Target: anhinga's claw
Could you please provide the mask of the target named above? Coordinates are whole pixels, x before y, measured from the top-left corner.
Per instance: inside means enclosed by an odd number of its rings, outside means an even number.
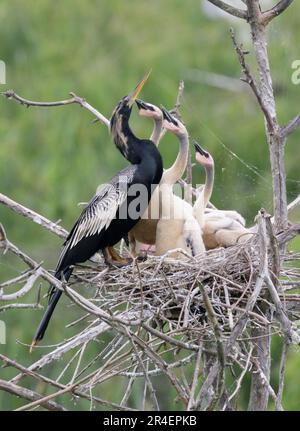
[[[119,255],[114,249],[113,247],[108,247],[103,250],[103,253],[106,264],[118,267],[122,267],[131,264],[133,259],[131,258],[124,258]]]

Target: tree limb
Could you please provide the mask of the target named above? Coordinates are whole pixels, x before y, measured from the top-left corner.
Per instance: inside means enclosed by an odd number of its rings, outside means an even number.
[[[273,119],[267,107],[264,102],[262,97],[258,86],[254,78],[251,73],[250,69],[246,62],[245,57],[245,53],[242,46],[238,44],[236,39],[234,30],[231,27],[230,32],[234,47],[236,51],[244,76],[241,80],[247,83],[251,88],[260,106],[268,125],[270,131],[274,132],[274,124]]]
[[[32,401],[36,402],[46,409],[52,411],[67,411],[64,407],[60,405],[55,402],[44,399],[42,397],[39,393],[32,391],[9,382],[3,381],[5,380],[0,379],[0,390],[2,390],[10,393],[13,395]]]
[[[285,138],[296,130],[296,129],[300,124],[300,114],[298,114],[295,118],[288,122],[285,126],[281,128],[281,136]]]
[[[220,9],[229,14],[238,18],[245,19],[246,21],[247,17],[247,11],[242,9],[237,8],[230,5],[221,0],[207,0],[211,3]]]
[[[27,99],[20,96],[13,90],[7,90],[7,91],[0,93],[4,96],[9,99],[13,99],[23,105],[27,107],[53,107],[64,106],[72,104],[78,104],[92,113],[96,118],[98,120],[109,128],[110,126],[110,121],[101,113],[92,106],[84,99],[78,96],[74,93],[70,91],[71,98],[63,100],[51,102],[38,102]]]
[[[265,26],[274,18],[278,16],[282,13],[292,4],[293,0],[281,0],[272,8],[262,13],[262,22]]]
[[[68,234],[67,230],[55,223],[49,220],[45,217],[22,205],[4,195],[4,194],[0,193],[0,204],[4,205],[10,209],[44,227],[50,231],[54,233],[60,237],[65,239]]]

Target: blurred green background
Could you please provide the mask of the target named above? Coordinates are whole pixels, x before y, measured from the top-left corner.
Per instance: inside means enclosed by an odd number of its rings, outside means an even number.
[[[212,201],[216,206],[241,212],[250,224],[261,206],[272,212],[272,194],[269,161],[262,116],[254,98],[247,88],[239,83],[240,69],[229,35],[229,26],[234,27],[240,40],[252,51],[247,23],[220,15],[204,0],[151,0],[94,0],[36,1],[5,0],[0,3],[0,59],[6,62],[7,84],[1,85],[0,90],[12,88],[21,95],[30,99],[48,101],[67,98],[70,90],[85,98],[108,117],[119,99],[130,91],[146,72],[152,67],[152,75],[141,95],[142,99],[171,108],[175,103],[179,79],[185,79],[185,91],[181,112],[192,138],[201,142],[214,156],[216,167],[215,187]],[[54,108],[25,108],[1,97],[0,102],[0,192],[55,221],[61,218],[63,226],[69,229],[80,212],[77,203],[91,199],[98,184],[105,182],[127,163],[113,145],[105,127],[99,123],[93,124],[91,114],[76,105]],[[300,58],[299,29],[300,4],[298,0],[268,28],[269,52],[280,123],[284,124],[299,112],[300,87],[291,83],[292,61]],[[0,218],[10,240],[38,261],[44,261],[45,267],[51,269],[55,266],[62,241],[25,219],[0,206]],[[38,310],[16,311],[0,313],[7,326],[7,345],[0,345],[0,351],[27,365],[45,351],[39,349],[30,356],[27,348],[15,342],[29,343],[41,315]],[[300,409],[300,351],[290,352],[283,406],[287,409]],[[293,200],[299,193],[299,130],[290,137],[286,149],[288,200]],[[63,326],[78,316],[78,312],[65,298],[58,308],[47,336],[47,344],[56,343],[72,333]],[[24,268],[15,258],[0,255],[0,282],[19,274]],[[173,137],[166,137],[160,146],[166,167],[176,158],[178,145]],[[206,84],[207,73],[234,78],[232,90]],[[149,137],[152,125],[133,112],[132,126],[138,136]],[[21,404],[20,400],[0,391],[0,409],[13,409]],[[158,379],[157,388],[164,398],[164,409],[176,409],[174,394],[160,385]],[[103,384],[98,395],[117,401],[119,394],[115,387]],[[276,385],[281,340],[273,340],[274,381]],[[139,409],[141,384],[134,392],[131,405]],[[67,401],[67,408],[88,409],[88,403]],[[203,182],[203,172],[195,166],[194,184]],[[0,376],[7,377],[11,371],[0,369]],[[48,375],[55,376],[59,373],[53,366]],[[252,52],[247,61],[255,67]],[[239,408],[246,408],[245,400],[241,399]],[[299,241],[294,241],[292,248],[300,248]],[[27,301],[36,300],[36,292]],[[292,214],[294,222],[300,214]],[[261,2],[269,5],[276,2]],[[223,86],[220,76],[217,81]]]

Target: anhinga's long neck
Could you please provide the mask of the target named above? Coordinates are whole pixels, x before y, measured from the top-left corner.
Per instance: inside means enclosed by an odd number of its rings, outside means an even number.
[[[132,164],[139,165],[140,176],[140,180],[146,184],[158,184],[161,179],[163,169],[161,156],[157,148],[151,140],[140,139],[134,135],[129,125],[129,121],[131,110],[131,108],[119,115],[113,114],[111,121],[111,130],[114,141],[117,147],[126,159]]]
[[[184,133],[186,134],[181,134],[177,135],[180,143],[180,148],[176,159],[172,166],[164,171],[163,176],[161,182],[172,185],[181,178],[186,168],[188,157],[189,141],[188,137],[188,133]]]
[[[201,227],[203,227],[204,223],[204,212],[212,194],[214,182],[214,166],[213,164],[211,165],[207,165],[205,166],[206,178],[204,186],[199,195],[195,203],[194,202],[193,211],[194,215],[198,222]]]
[[[127,108],[120,116],[119,113],[114,113],[111,119],[111,133],[115,144],[124,157],[132,164],[136,164],[140,163],[141,159],[139,152],[138,144],[140,139],[135,136],[131,129],[129,125],[129,120],[131,112],[131,109]]]
[[[161,118],[159,119],[155,119],[154,122],[154,127],[152,133],[150,137],[150,140],[157,146],[159,145],[163,124],[163,119]]]

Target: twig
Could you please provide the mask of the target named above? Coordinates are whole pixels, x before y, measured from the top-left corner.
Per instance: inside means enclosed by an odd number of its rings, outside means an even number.
[[[218,371],[218,379],[216,387],[216,391],[213,402],[210,408],[213,409],[216,404],[220,399],[223,393],[224,387],[225,358],[225,351],[222,339],[222,333],[217,319],[213,308],[209,298],[202,284],[199,282],[199,288],[203,298],[208,317],[212,325],[214,333],[216,340],[217,351],[218,365],[219,370]]]
[[[234,47],[238,56],[239,61],[245,78],[240,78],[248,84],[251,88],[262,110],[268,125],[270,132],[275,133],[274,122],[269,110],[265,104],[260,92],[259,88],[254,78],[251,73],[250,69],[246,62],[245,58],[245,54],[242,47],[238,44],[236,39],[234,30],[231,27],[230,32]]]
[[[229,397],[228,399],[228,403],[237,395],[241,387],[242,382],[248,370],[252,355],[253,350],[253,346],[251,346],[247,357],[246,363],[237,381],[235,389]]]
[[[286,230],[282,232],[277,235],[277,240],[279,243],[280,244],[285,244],[300,234],[300,223],[293,225]]]
[[[290,345],[288,341],[284,340],[282,348],[282,352],[281,356],[279,374],[279,382],[276,400],[275,402],[275,406],[276,410],[282,410],[282,398],[284,387],[285,377],[285,373],[287,357],[289,346]]]
[[[195,402],[194,397],[195,399],[195,392],[197,387],[200,371],[201,360],[202,354],[202,344],[199,343],[199,349],[197,353],[194,370],[192,385],[190,392],[190,396],[189,401],[187,408],[187,411],[192,410]]]
[[[36,281],[40,276],[41,274],[41,271],[39,267],[28,279],[24,286],[21,289],[14,293],[10,294],[1,294],[1,289],[0,292],[0,300],[4,301],[8,301],[15,300],[21,297],[22,297],[30,291],[33,287]]]
[[[65,229],[49,220],[43,216],[37,213],[14,201],[1,193],[0,194],[0,203],[6,206],[10,209],[23,216],[30,219],[36,223],[42,226],[60,237],[65,239],[68,233]]]
[[[0,93],[4,96],[9,99],[13,99],[23,105],[27,107],[53,107],[64,106],[72,104],[78,104],[89,111],[101,122],[109,128],[110,126],[110,122],[103,114],[98,111],[82,98],[78,96],[74,93],[70,91],[71,98],[63,100],[51,102],[38,102],[27,99],[20,96],[13,90],[7,90],[7,91]]]
[[[180,119],[181,119],[180,108],[182,104],[184,92],[184,81],[182,80],[180,80],[178,90],[177,96],[174,108],[171,111],[171,113],[173,113]]]
[[[40,405],[48,410],[55,411],[67,411],[64,407],[54,402],[44,398],[38,393],[28,389],[19,386],[9,382],[3,381],[5,380],[0,379],[0,389],[4,391],[8,392],[16,396],[29,400],[33,400],[36,405]]]
[[[297,116],[288,122],[285,126],[281,128],[281,136],[285,138],[295,131],[300,124],[300,114],[297,115]]]

